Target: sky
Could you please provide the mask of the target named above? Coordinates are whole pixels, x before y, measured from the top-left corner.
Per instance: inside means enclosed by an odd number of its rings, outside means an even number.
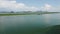
[[[60,10],[60,0],[0,0],[0,11],[44,11],[55,12],[59,12]]]

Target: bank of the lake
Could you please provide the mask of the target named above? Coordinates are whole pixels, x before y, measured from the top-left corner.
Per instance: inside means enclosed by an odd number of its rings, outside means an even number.
[[[21,15],[37,15],[48,14],[53,14],[60,13],[60,12],[44,12],[42,13],[22,13],[24,14],[16,13],[0,13],[0,16],[10,16]]]

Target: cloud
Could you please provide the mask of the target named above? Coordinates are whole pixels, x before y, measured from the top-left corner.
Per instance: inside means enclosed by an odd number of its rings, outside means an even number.
[[[45,4],[45,9],[49,10],[52,6],[48,4]]]
[[[23,3],[17,3],[16,0],[0,0],[0,11],[38,11],[39,10],[46,11],[46,10],[51,12],[54,11],[60,11],[60,7],[55,7],[47,3],[43,5],[45,6],[40,7],[30,6],[29,6]]]
[[[12,11],[34,11],[38,10],[38,8],[33,6],[30,7],[23,3],[18,3],[14,0],[0,0],[0,10],[2,8],[7,9],[6,12],[7,10]]]
[[[60,10],[60,6],[55,6],[55,7],[47,3],[48,4],[43,4],[45,5],[40,8],[43,12],[44,11],[55,12],[59,12]]]
[[[40,10],[47,11],[48,11],[52,8],[54,7],[50,6],[52,5],[46,4],[40,8],[42,9]]]
[[[16,1],[14,0],[0,0],[1,1]]]

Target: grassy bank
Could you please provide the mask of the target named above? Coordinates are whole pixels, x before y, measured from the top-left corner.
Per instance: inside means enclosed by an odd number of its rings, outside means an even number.
[[[38,13],[40,12],[36,13],[35,12],[33,13],[21,13],[23,14],[17,13],[6,13],[0,14],[0,16],[8,16],[19,15],[38,15],[47,14],[51,14],[60,13],[58,12],[48,12]]]

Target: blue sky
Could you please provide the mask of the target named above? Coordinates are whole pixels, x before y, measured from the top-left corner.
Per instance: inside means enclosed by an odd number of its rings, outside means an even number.
[[[32,5],[37,6],[38,6],[38,7],[43,5],[47,3],[50,4],[54,6],[59,6],[60,4],[60,0],[16,0],[17,2],[24,3],[30,6],[34,6]]]
[[[36,11],[40,10],[44,11],[48,10],[49,11],[60,11],[60,0],[0,0],[0,11]]]

